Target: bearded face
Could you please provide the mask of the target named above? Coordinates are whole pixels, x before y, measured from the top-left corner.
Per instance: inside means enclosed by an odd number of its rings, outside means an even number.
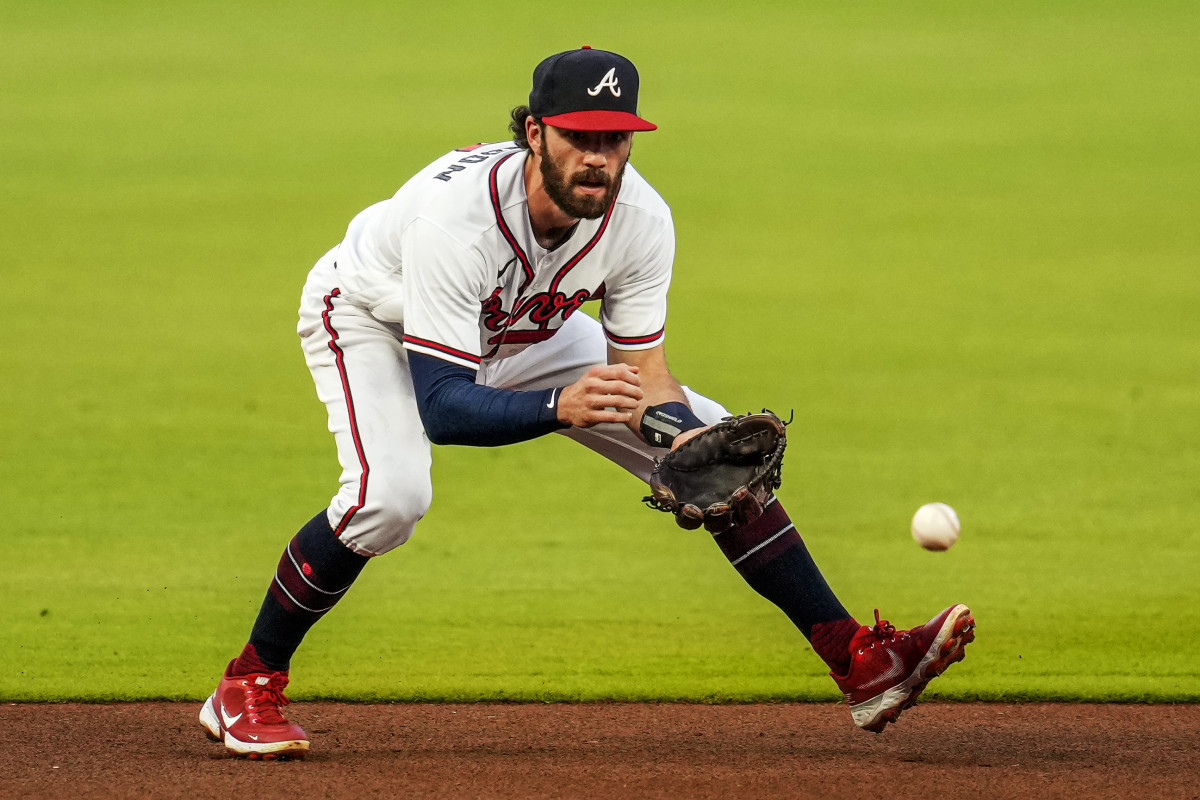
[[[543,147],[540,162],[540,170],[546,192],[559,208],[571,217],[579,219],[594,219],[602,217],[609,210],[620,188],[626,162],[622,163],[614,178],[601,168],[584,168],[567,176],[565,165],[554,159],[549,147]],[[576,187],[603,188],[604,192],[597,194],[578,191]]]

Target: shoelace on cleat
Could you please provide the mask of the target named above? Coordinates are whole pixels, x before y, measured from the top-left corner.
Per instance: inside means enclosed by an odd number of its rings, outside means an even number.
[[[896,632],[896,628],[889,621],[880,619],[879,609],[875,608],[874,612],[876,624],[871,629],[879,639],[884,640],[894,636]]]
[[[261,723],[270,724],[287,724],[288,722],[280,711],[280,707],[287,705],[291,702],[283,693],[288,683],[288,678],[281,673],[272,673],[266,684],[259,684],[254,681],[248,680],[243,683],[248,690],[246,708],[253,712]]]

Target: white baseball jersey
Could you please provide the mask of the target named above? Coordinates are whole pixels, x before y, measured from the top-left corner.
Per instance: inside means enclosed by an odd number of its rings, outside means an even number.
[[[505,358],[549,337],[588,300],[601,300],[600,319],[609,344],[620,349],[645,349],[663,342],[667,294],[675,248],[673,223],[667,204],[630,164],[626,169],[618,197],[604,218],[580,221],[567,239],[550,251],[537,244],[530,221],[524,181],[525,151],[509,141],[456,150],[439,159],[408,181],[392,198],[369,207],[354,218],[336,253],[336,268],[345,298],[382,321],[402,324],[404,347],[475,369],[485,362]]]

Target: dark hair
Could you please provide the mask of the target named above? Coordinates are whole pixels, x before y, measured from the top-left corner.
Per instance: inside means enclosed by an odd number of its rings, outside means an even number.
[[[530,117],[532,113],[529,107],[525,105],[521,105],[512,109],[511,114],[511,121],[508,127],[512,133],[514,143],[526,150],[530,149],[526,132],[526,119]],[[541,120],[535,117],[535,121],[541,126]]]

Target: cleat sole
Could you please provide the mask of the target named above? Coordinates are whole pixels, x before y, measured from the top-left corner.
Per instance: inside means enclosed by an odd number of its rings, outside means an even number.
[[[240,752],[230,748],[226,748],[228,753],[235,758],[240,758],[253,761],[275,761],[304,760],[307,753],[307,749],[300,749],[292,751],[276,752]]]
[[[228,752],[236,757],[241,757],[253,760],[264,760],[303,759],[309,748],[310,743],[306,740],[291,740],[263,743],[243,742],[234,738],[226,730],[224,738],[224,743]]]
[[[212,705],[212,699],[211,695],[205,702],[202,707],[199,716],[199,722],[204,731],[207,738],[211,741],[218,742],[222,742],[222,732],[220,728],[220,724]]]

